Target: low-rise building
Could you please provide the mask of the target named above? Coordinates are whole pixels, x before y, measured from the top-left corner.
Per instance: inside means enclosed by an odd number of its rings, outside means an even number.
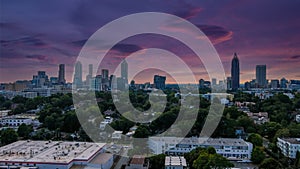
[[[105,169],[109,169],[112,165],[112,161],[111,156],[106,156],[105,160],[100,160],[101,163],[97,165],[98,159],[100,154],[104,153],[104,149],[105,143],[74,142],[50,141],[31,141],[18,141],[8,145],[0,147],[0,168],[7,168],[28,167],[38,169],[70,169],[72,166],[105,166]]]
[[[6,126],[17,127],[21,125],[22,124],[24,124],[29,125],[33,123],[33,120],[30,118],[23,117],[13,116],[8,116],[6,117],[0,118],[0,123],[2,126]]]
[[[152,153],[157,154],[161,154],[163,153],[169,155],[181,156],[184,154],[189,152],[198,147],[206,148],[209,147],[214,147],[217,153],[227,158],[244,159],[251,159],[251,154],[253,147],[252,143],[244,141],[243,139],[227,138],[201,138],[193,137],[189,138],[167,137],[150,137],[148,143],[149,147],[152,151]]]
[[[270,121],[269,116],[268,118],[268,113],[266,112],[261,112],[257,113],[247,112],[247,114],[254,122],[256,124],[260,125]]]
[[[122,135],[122,131],[114,131],[112,134],[111,138],[114,139],[121,139]]]
[[[134,155],[129,163],[125,168],[126,169],[148,169],[149,165],[148,161],[146,161],[144,156],[138,155]]]
[[[277,146],[281,151],[284,156],[295,159],[296,157],[297,152],[300,152],[300,138],[277,138]]]
[[[166,156],[165,159],[165,169],[186,169],[187,167],[186,159],[182,156]]]

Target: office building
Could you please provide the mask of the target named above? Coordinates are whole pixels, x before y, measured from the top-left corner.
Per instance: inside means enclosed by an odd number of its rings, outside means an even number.
[[[95,167],[108,169],[112,166],[113,160],[113,156],[104,153],[104,149],[105,143],[75,142],[49,141],[33,141],[27,140],[25,141],[18,141],[8,145],[0,147],[0,168],[8,168],[27,167],[31,169],[69,169],[76,166],[81,167]]]
[[[300,152],[300,138],[277,138],[277,146],[281,151],[281,153],[285,156],[289,158],[295,159],[296,157],[297,152]]]
[[[232,86],[231,84],[232,90],[237,90],[239,88],[240,84],[240,73],[239,60],[236,53],[234,53],[234,56],[232,60],[231,67],[231,78]]]
[[[232,89],[232,78],[231,77],[227,77],[226,81],[227,85],[227,89],[230,90],[228,89]]]
[[[165,89],[165,85],[166,77],[164,76],[154,75],[154,88],[159,89]]]
[[[79,62],[76,62],[75,66],[75,70],[73,83],[75,86],[77,88],[82,86],[82,66],[81,62],[77,61]]]
[[[283,77],[280,81],[280,88],[287,88],[287,86],[288,80],[287,80],[284,78]]]
[[[216,78],[212,78],[212,84],[211,82],[212,86],[216,86],[217,84],[217,79]]]
[[[61,84],[65,84],[66,80],[65,82],[65,64],[60,64],[59,66],[58,79],[58,83]]]
[[[131,159],[129,163],[125,168],[126,169],[148,169],[149,165],[148,161],[144,159],[146,158],[145,157],[140,155],[134,155]]]
[[[201,89],[205,88],[204,83],[205,81],[202,79],[200,79],[199,82],[199,88]]]
[[[102,90],[106,91],[110,89],[110,83],[109,74],[109,70],[107,69],[103,69],[101,70],[102,74]]]
[[[252,143],[244,141],[243,139],[227,138],[198,138],[194,137],[188,138],[166,137],[150,137],[148,144],[151,151],[155,154],[161,154],[163,153],[168,155],[181,156],[189,152],[198,147],[206,148],[210,147],[214,147],[217,153],[227,158],[246,159],[251,159],[251,154],[253,147]]]
[[[121,64],[121,77],[124,81],[127,86],[128,84],[128,64],[125,59],[124,59]]]
[[[88,74],[86,76],[86,82],[85,80],[86,86],[90,86],[91,84],[90,83],[93,78],[93,64],[89,64],[88,67]]]
[[[267,87],[266,72],[266,65],[256,65],[256,82],[259,88],[265,88]]]
[[[279,80],[275,79],[273,79],[272,81],[271,79],[270,86],[271,88],[275,89],[279,88]]]
[[[37,75],[33,75],[32,84],[33,87],[38,88],[42,87],[43,86],[47,86],[49,81],[48,76],[47,76],[45,71],[38,71],[38,74]]]
[[[104,79],[108,79],[109,75],[109,70],[107,69],[102,69],[102,78]]]

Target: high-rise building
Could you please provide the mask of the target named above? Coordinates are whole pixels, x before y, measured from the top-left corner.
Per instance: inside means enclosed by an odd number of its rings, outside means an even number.
[[[205,81],[202,79],[200,79],[199,82],[199,88],[201,89],[205,88]]]
[[[270,87],[275,89],[279,87],[279,80],[275,79],[273,79],[272,81],[271,79],[270,86]]]
[[[108,69],[102,69],[102,90],[107,91],[110,87],[109,71]]]
[[[89,87],[91,90],[100,91],[102,90],[102,76],[100,75],[95,76],[97,77],[91,78],[89,80]]]
[[[76,87],[81,87],[82,85],[82,65],[80,61],[78,61],[77,63],[76,61],[75,68],[74,78],[73,82],[75,86],[76,84]]]
[[[89,64],[89,71],[88,76],[89,74],[92,78],[93,74],[93,64]]]
[[[93,64],[89,64],[88,67],[89,65],[88,75],[86,75],[86,81],[85,82],[87,86],[88,86],[92,85],[90,83],[92,78],[93,80]]]
[[[109,75],[109,70],[107,69],[102,69],[102,78],[104,79],[108,79]]]
[[[226,79],[227,84],[227,88],[228,90],[232,88],[232,78],[231,77],[227,77],[227,81]]]
[[[217,84],[217,79],[216,78],[212,78],[212,84],[211,82],[212,86],[216,86]]]
[[[35,87],[39,88],[43,86],[47,86],[49,82],[48,76],[47,76],[45,71],[38,71],[38,74],[33,76],[32,83],[33,87]]]
[[[65,82],[65,64],[60,64],[59,66],[58,79],[58,83],[61,84],[65,84],[66,80]]]
[[[287,80],[284,78],[283,77],[280,81],[280,87],[283,88],[287,88],[287,86],[288,80]]]
[[[231,84],[232,90],[237,90],[239,88],[240,84],[240,73],[239,60],[236,53],[234,53],[234,56],[232,60],[231,69],[231,76],[232,86]]]
[[[121,64],[121,77],[124,81],[127,86],[128,84],[128,64],[125,59],[124,59]]]
[[[166,78],[165,76],[154,75],[154,87],[157,89],[164,89],[165,88],[165,84]]]
[[[256,65],[256,82],[259,88],[263,88],[267,87],[266,72],[266,65]]]

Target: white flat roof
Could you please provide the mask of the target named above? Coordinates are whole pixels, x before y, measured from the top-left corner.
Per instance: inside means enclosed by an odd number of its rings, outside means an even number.
[[[186,161],[187,160],[183,157],[179,156],[167,156],[165,159],[165,166],[187,166]]]
[[[11,144],[1,147],[0,148],[0,162],[24,162],[22,163],[30,162],[35,163],[33,162],[42,163],[68,163],[79,160],[84,161],[88,161],[98,152],[105,146],[105,143],[76,142],[49,141],[18,141]]]

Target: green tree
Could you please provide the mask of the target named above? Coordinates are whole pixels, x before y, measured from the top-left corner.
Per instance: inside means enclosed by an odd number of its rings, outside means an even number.
[[[255,164],[260,164],[265,158],[264,150],[263,152],[262,149],[258,147],[255,147],[251,154],[251,161]]]
[[[164,169],[165,165],[165,159],[166,155],[165,154],[161,154],[159,155],[153,156],[149,158],[149,161],[150,165],[149,169]]]
[[[2,145],[6,145],[14,142],[18,140],[18,135],[16,131],[10,128],[7,129],[3,130],[2,129],[1,136],[1,141]]]
[[[72,133],[79,130],[80,126],[81,126],[76,114],[75,111],[70,111],[64,114],[63,123],[62,131]]]
[[[146,138],[151,135],[150,131],[149,131],[148,127],[144,126],[145,125],[141,125],[139,126],[138,126],[137,130],[136,130],[134,135],[133,136],[133,137],[138,138]]]
[[[283,169],[282,165],[277,161],[275,159],[271,158],[266,158],[266,160],[265,158],[259,166],[259,169]]]
[[[285,128],[281,129],[279,129],[276,133],[274,137],[274,139],[280,138],[289,137],[290,135],[289,129]]]
[[[233,167],[235,166],[226,159],[226,158],[221,155],[215,153],[213,154],[209,154],[209,152],[201,152],[199,156],[193,163],[193,168],[198,169],[219,169]]]
[[[25,138],[25,139],[29,138],[29,135],[32,131],[33,133],[33,127],[31,125],[27,125],[23,123],[24,124],[21,124],[18,128],[17,132],[19,136]]]
[[[261,136],[258,134],[254,133],[252,134],[248,137],[248,141],[250,142],[255,146],[262,146],[263,144],[263,140],[262,136]]]

